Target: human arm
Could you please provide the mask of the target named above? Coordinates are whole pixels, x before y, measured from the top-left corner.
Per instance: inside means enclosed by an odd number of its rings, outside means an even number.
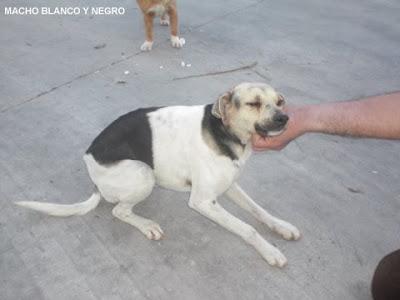
[[[288,127],[281,135],[274,137],[262,137],[256,134],[253,138],[253,148],[256,150],[279,150],[285,147],[289,142],[307,132],[316,132],[346,136],[350,136],[391,139],[400,139],[400,92],[395,93],[371,97],[353,101],[339,102],[300,106],[288,106],[286,110],[289,116]]]

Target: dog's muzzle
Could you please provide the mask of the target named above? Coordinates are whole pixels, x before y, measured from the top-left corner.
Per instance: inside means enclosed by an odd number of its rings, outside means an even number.
[[[280,113],[277,113],[273,116],[272,121],[265,124],[260,124],[256,123],[255,128],[256,132],[260,135],[265,137],[270,136],[275,136],[281,134],[286,128],[287,123],[289,119],[288,115],[278,112]]]

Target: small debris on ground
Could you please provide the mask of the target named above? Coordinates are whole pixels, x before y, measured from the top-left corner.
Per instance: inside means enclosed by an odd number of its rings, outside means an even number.
[[[183,61],[181,61],[181,67],[191,67],[191,64],[186,63]]]
[[[161,69],[163,69],[163,66],[158,67]]]
[[[126,84],[127,82],[123,80],[119,80],[115,83],[120,84]]]
[[[125,73],[123,74],[127,75],[131,72],[128,70],[127,70],[123,72]]]
[[[212,76],[230,73],[254,68],[258,63],[257,61],[253,62],[253,63],[239,67],[236,68],[219,71],[215,71],[201,74],[197,74],[181,77],[176,77],[171,80],[180,80],[192,78],[203,77],[208,76]],[[184,63],[183,60],[182,63]]]
[[[98,50],[99,49],[105,48],[106,47],[106,43],[101,43],[103,44],[99,44],[95,46],[94,45],[94,49]]]

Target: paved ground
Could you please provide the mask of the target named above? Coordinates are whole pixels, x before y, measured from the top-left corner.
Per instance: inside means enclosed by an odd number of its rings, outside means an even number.
[[[318,135],[305,135],[281,152],[254,155],[240,180],[243,186],[262,205],[298,226],[303,231],[303,239],[297,242],[284,241],[225,200],[224,204],[233,212],[252,224],[287,255],[290,264],[283,270],[269,267],[256,252],[236,237],[190,210],[186,204],[188,195],[156,188],[150,200],[138,206],[137,211],[158,221],[166,232],[166,239],[159,242],[147,241],[137,230],[111,217],[111,205],[104,203],[86,216],[64,219],[49,217],[15,207],[12,202],[18,200],[42,200],[69,203],[85,199],[92,191],[81,157],[94,136],[115,117],[138,106],[210,103],[223,91],[241,81],[266,81],[282,91],[291,103],[313,103],[347,99],[398,90],[400,81],[400,37],[399,1],[353,0],[339,2],[310,0],[259,1],[247,0],[212,1],[180,0],[181,30],[187,43],[183,50],[172,49],[167,40],[167,28],[156,26],[157,42],[152,53],[138,53],[144,35],[141,17],[134,1],[52,1],[54,6],[121,5],[127,9],[124,16],[69,17],[49,16],[4,16],[3,6],[0,17],[0,293],[2,299],[335,299],[370,299],[369,283],[374,267],[382,256],[399,247],[400,175],[400,146],[398,142],[352,139]],[[221,75],[179,80],[174,78],[230,69],[247,65],[258,62],[254,68]],[[49,1],[5,0],[2,5],[41,6],[49,5]],[[181,60],[192,66],[181,68]]]

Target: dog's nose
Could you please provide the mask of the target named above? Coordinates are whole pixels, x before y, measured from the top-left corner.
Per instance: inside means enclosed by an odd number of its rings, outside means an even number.
[[[283,126],[286,124],[289,118],[286,114],[278,113],[279,114],[275,114],[273,118],[273,122],[278,125]]]

